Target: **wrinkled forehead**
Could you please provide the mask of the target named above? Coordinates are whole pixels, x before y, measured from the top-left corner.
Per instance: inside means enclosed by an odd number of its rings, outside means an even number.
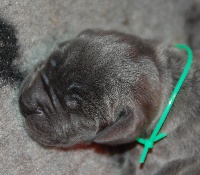
[[[65,49],[60,49],[55,52],[50,56],[44,71],[48,78],[52,80],[52,84],[59,84],[59,88],[63,85],[69,85],[73,83],[83,84],[91,86],[102,86],[102,84],[115,84],[116,81],[120,81],[130,83],[134,81],[138,78],[139,72],[143,71],[147,67],[153,67],[153,54],[154,50],[148,45],[144,43],[139,39],[135,37],[130,39],[127,35],[108,34],[94,35],[80,34],[77,38],[66,43]]]
[[[125,60],[130,49],[130,45],[123,43],[118,43],[110,41],[105,42],[103,39],[103,41],[96,39],[91,39],[85,40],[82,38],[77,38],[70,44],[68,48],[65,49],[64,53],[65,61],[63,65],[69,68],[74,69],[82,69],[82,71],[87,70],[85,71],[94,70],[98,70],[98,69],[103,67],[108,64],[113,65],[117,62],[119,63],[123,58],[125,62]]]

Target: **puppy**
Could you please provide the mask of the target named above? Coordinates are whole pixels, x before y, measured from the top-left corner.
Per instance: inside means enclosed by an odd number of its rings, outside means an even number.
[[[70,147],[74,145],[96,143],[110,145],[121,145],[135,142],[136,138],[141,137],[145,138],[150,136],[167,103],[170,96],[182,72],[187,60],[187,55],[185,52],[170,46],[154,41],[146,40],[130,35],[114,31],[85,30],[74,39],[61,44],[50,56],[46,62],[40,64],[33,73],[27,76],[21,87],[19,102],[21,112],[25,118],[26,127],[30,136],[38,142],[44,145],[63,147]],[[135,143],[132,149],[124,153],[125,163],[122,168],[122,174],[151,175],[173,175],[177,174],[182,175],[200,175],[200,79],[200,74],[199,61],[196,57],[189,74],[184,83],[161,131],[169,134],[165,139],[156,143],[143,166],[139,165],[139,157],[143,147]]]

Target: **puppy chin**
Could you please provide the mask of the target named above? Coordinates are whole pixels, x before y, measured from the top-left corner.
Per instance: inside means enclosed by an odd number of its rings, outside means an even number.
[[[89,144],[93,143],[93,137],[84,136],[76,137],[76,138],[64,136],[60,136],[54,132],[49,133],[39,130],[32,126],[30,126],[30,123],[26,122],[25,123],[25,127],[28,132],[28,135],[36,142],[45,147],[50,147],[67,148],[71,148],[80,145],[91,145]]]
[[[35,141],[44,146],[54,146],[54,142],[53,144],[51,137],[51,134],[48,134],[41,131],[32,126],[31,127],[31,123],[26,121],[25,120],[24,125],[26,130],[29,136]]]

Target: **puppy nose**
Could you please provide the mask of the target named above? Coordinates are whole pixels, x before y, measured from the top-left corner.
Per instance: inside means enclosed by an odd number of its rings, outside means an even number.
[[[39,114],[39,115],[43,114],[43,106],[41,105],[43,101],[41,100],[45,98],[44,93],[42,90],[42,82],[40,76],[33,76],[35,77],[30,77],[26,78],[21,86],[19,98],[19,105],[20,111],[23,115],[25,117],[29,116],[33,114]]]
[[[42,107],[34,104],[32,104],[30,100],[27,99],[31,98],[23,94],[21,94],[19,100],[19,104],[20,110],[24,117],[26,118],[26,117],[31,115],[34,114],[42,115],[43,113]]]
[[[19,104],[20,112],[24,115],[22,116],[26,117],[31,114],[31,111],[28,107],[27,103],[22,96],[21,94],[19,100]]]

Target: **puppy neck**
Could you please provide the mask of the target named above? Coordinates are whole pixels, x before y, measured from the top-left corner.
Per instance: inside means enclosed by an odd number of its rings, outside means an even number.
[[[172,92],[178,81],[184,69],[185,65],[187,61],[187,54],[179,49],[173,48],[175,47],[170,47],[164,44],[162,44],[157,46],[156,50],[158,62],[159,62],[161,66],[160,71],[160,77],[162,93],[161,96],[161,101],[158,112],[157,112],[152,121],[145,131],[144,136],[149,137],[150,133],[151,134],[159,120],[168,102]],[[183,84],[182,89],[181,87],[180,93],[175,101],[171,111],[170,111],[166,120],[161,130],[161,132],[167,132],[172,131],[172,128],[176,128],[176,124],[180,123],[181,117],[180,119],[181,114],[178,116],[173,116],[173,110],[177,111],[177,106],[178,106],[180,100],[184,100],[182,98],[185,91],[189,86],[188,82],[189,82],[192,77],[190,73]],[[173,124],[169,123],[173,122]],[[181,104],[183,101],[180,102]]]

